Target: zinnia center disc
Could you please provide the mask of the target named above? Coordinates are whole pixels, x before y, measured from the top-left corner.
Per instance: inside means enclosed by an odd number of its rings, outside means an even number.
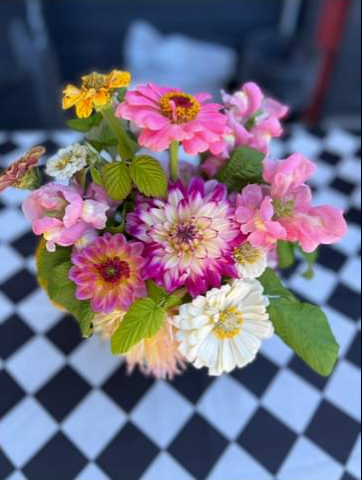
[[[164,116],[170,119],[175,123],[181,124],[182,123],[186,123],[196,119],[201,110],[201,107],[198,101],[191,95],[185,93],[179,92],[170,92],[163,96],[160,101],[160,105],[162,112]]]

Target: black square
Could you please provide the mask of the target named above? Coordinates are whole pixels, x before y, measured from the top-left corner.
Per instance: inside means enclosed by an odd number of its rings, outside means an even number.
[[[161,451],[132,424],[128,424],[110,444],[100,456],[97,462],[108,476],[113,479],[136,480],[141,478],[144,473]]]
[[[339,272],[344,265],[348,257],[344,254],[337,250],[332,247],[325,246],[320,248],[319,252],[318,263],[329,269],[334,271]]]
[[[24,258],[27,258],[33,255],[36,250],[37,247],[39,242],[39,238],[35,236],[32,232],[29,232],[24,235],[11,244]]]
[[[361,226],[361,210],[358,209],[354,207],[350,209],[346,215],[347,222],[356,224],[359,226]]]
[[[328,302],[329,305],[345,315],[350,318],[357,321],[361,318],[361,304],[360,295],[345,285],[340,282],[335,290],[331,296]]]
[[[34,276],[27,270],[24,269],[12,277],[1,286],[1,290],[15,303],[19,302],[25,298],[38,288],[38,284]]]
[[[351,195],[353,191],[354,191],[356,187],[356,183],[352,183],[344,179],[337,177],[331,184],[332,188],[341,192],[346,195]]]
[[[312,135],[319,138],[319,139],[323,139],[325,138],[327,134],[327,130],[319,126],[312,126],[307,128],[307,131]]]
[[[27,341],[33,336],[33,331],[16,315],[14,315],[6,321],[0,325],[0,358],[7,359]]]
[[[295,372],[303,378],[308,382],[320,390],[323,391],[326,387],[329,381],[329,378],[323,377],[314,372],[307,364],[298,357],[294,356],[289,365],[289,368]]]
[[[361,158],[361,148],[362,147],[358,148],[356,152],[355,151],[355,155],[357,158]]]
[[[207,478],[210,472],[219,459],[226,448],[228,443],[222,435],[218,432],[208,423],[198,415],[195,415],[178,436],[169,449],[170,453],[175,457],[177,461],[197,479],[203,479]]]
[[[128,413],[130,413],[133,409],[144,396],[154,383],[154,380],[146,377],[136,370],[132,375],[127,375],[126,366],[123,365],[109,378],[102,388],[118,405]]]
[[[341,156],[332,152],[328,151],[323,151],[319,157],[320,159],[321,160],[330,165],[335,166],[339,164],[341,160]]]
[[[299,268],[301,264],[302,263],[300,259],[296,258],[295,261],[295,263],[290,267],[286,269],[281,270],[281,272],[280,272],[283,279],[288,280],[292,278],[295,275]]]
[[[47,334],[47,336],[65,355],[69,355],[82,341],[82,338],[79,327],[74,317],[68,315],[63,317],[61,321],[56,324]]]
[[[347,359],[357,366],[357,367],[361,368],[361,332],[359,332],[354,340],[352,345],[347,355]]]
[[[255,415],[241,435],[238,441],[242,447],[246,449],[250,454],[271,472],[276,474],[285,460],[292,448],[297,438],[297,437],[288,427],[284,425],[271,415],[264,409],[260,409]]]
[[[25,395],[24,391],[20,387],[6,371],[2,370],[0,373],[0,418],[4,416],[10,410],[21,400],[22,400]]]
[[[47,141],[42,143],[42,144],[46,150],[46,153],[48,157],[51,156],[56,153],[59,149],[60,148],[58,144],[51,140],[47,140]]]
[[[199,370],[191,366],[190,366],[186,372],[182,375],[175,378],[172,386],[176,389],[190,401],[195,404],[199,401],[201,397],[212,383],[214,380],[206,374],[204,370]]]
[[[277,366],[260,354],[256,361],[247,367],[249,368],[235,370],[232,375],[237,380],[244,386],[253,392],[257,397],[262,397],[265,392],[275,377],[279,370]]]
[[[13,472],[14,468],[10,461],[9,460],[2,451],[0,448],[0,477],[1,479],[5,479]]]
[[[77,406],[90,390],[90,386],[71,368],[67,366],[39,391],[36,398],[41,402],[47,411],[50,412],[59,423],[63,421],[68,414]]]
[[[87,464],[87,460],[79,450],[60,432],[28,463],[24,469],[24,473],[29,480],[73,480]]]
[[[360,432],[360,425],[354,420],[343,412],[332,405],[328,401],[323,401],[310,424],[306,434],[310,439],[342,464],[346,463],[357,440]]]
[[[356,478],[352,476],[348,473],[345,473],[345,474],[342,478],[341,480],[357,480]]]
[[[17,149],[18,147],[18,145],[11,141],[7,141],[5,142],[0,144],[0,155],[5,155]]]

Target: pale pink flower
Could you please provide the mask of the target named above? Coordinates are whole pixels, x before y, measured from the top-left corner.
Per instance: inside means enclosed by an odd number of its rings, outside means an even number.
[[[173,142],[180,142],[187,154],[195,155],[209,151],[216,155],[220,154],[223,149],[223,140],[227,119],[220,111],[224,108],[219,104],[205,103],[212,97],[208,94],[204,93],[193,96],[176,89],[149,84],[140,86],[134,91],[128,92],[124,103],[119,106],[116,113],[118,117],[131,121],[142,130],[138,140],[139,144],[155,152],[167,150]]]
[[[54,184],[49,184],[33,192],[25,201],[23,205],[23,210],[26,217],[32,224],[33,232],[37,235],[43,235],[47,243],[47,247],[49,251],[55,251],[57,245],[64,247],[71,246],[81,241],[84,236],[89,236],[91,231],[96,229],[101,230],[105,228],[107,219],[107,212],[110,208],[107,204],[94,201],[95,200],[83,200],[82,196],[82,192],[77,186],[66,186]]]
[[[240,90],[231,95],[223,91],[222,96],[223,102],[225,106],[234,116],[237,120],[243,121],[252,117],[261,109],[264,99],[264,95],[260,87],[256,84],[252,82],[248,82],[242,86]]]

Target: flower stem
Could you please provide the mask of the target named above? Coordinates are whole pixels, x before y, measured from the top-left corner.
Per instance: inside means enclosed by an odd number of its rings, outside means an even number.
[[[179,142],[173,142],[170,147],[170,171],[171,179],[174,183],[178,180],[179,176]]]
[[[134,157],[134,153],[131,142],[127,134],[123,128],[121,121],[115,116],[112,106],[108,105],[100,110],[103,117],[116,136],[119,144],[119,152],[122,159],[126,161],[131,159]]]

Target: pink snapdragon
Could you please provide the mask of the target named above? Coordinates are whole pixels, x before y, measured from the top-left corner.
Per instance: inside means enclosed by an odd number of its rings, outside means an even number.
[[[279,240],[285,240],[295,243],[299,243],[305,252],[313,252],[322,244],[332,244],[337,242],[347,233],[347,225],[342,211],[329,206],[312,207],[312,191],[305,183],[315,172],[316,167],[311,161],[299,154],[295,154],[282,161],[264,160],[264,180],[271,186],[263,186],[253,185],[246,187],[236,202],[236,221],[240,224],[242,233],[250,235],[249,242],[256,247],[263,247],[269,250],[273,248]]]
[[[23,205],[23,210],[26,217],[32,224],[33,232],[37,235],[43,235],[47,243],[47,249],[50,251],[55,251],[57,245],[64,247],[80,244],[84,245],[86,239],[94,238],[95,231],[104,229],[106,225],[107,215],[109,208],[108,204],[91,199],[83,200],[81,188],[74,186],[66,186],[55,184],[49,184],[32,193],[25,201]]]
[[[138,140],[140,145],[145,147],[154,152],[160,152],[168,149],[173,142],[180,142],[187,154],[194,155],[210,150],[215,156],[223,151],[223,141],[227,120],[226,116],[221,113],[222,105],[207,103],[211,98],[210,94],[203,93],[193,96],[176,89],[158,86],[154,84],[140,86],[134,91],[128,92],[124,102],[117,108],[116,116],[131,121],[136,126],[142,130]]]

